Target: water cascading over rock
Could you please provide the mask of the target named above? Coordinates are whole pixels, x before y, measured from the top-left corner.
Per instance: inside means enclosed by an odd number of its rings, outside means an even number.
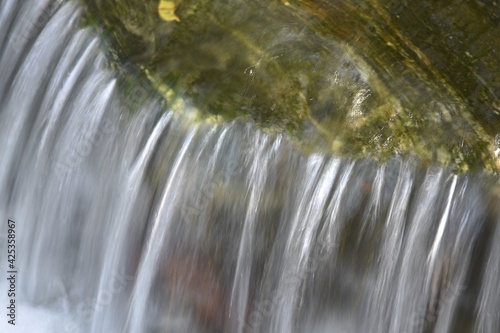
[[[1,332],[170,332],[409,332],[498,332],[500,328],[500,253],[499,202],[490,175],[453,173],[444,166],[423,167],[417,159],[395,157],[382,165],[368,158],[353,159],[320,152],[303,152],[286,133],[266,133],[247,120],[216,122],[199,120],[196,105],[184,96],[168,106],[161,95],[146,86],[137,86],[142,103],[130,105],[107,61],[105,50],[93,29],[80,27],[81,7],[75,2],[2,1],[0,5],[0,161],[0,266],[2,277],[7,269],[7,218],[17,221],[18,316],[15,328],[8,324],[3,314],[0,323]],[[0,278],[0,304],[6,304],[6,279]]]

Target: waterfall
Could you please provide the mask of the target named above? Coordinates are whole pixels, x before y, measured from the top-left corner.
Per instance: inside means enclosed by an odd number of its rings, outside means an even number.
[[[395,158],[382,166],[369,159],[356,160],[319,153],[304,153],[296,148],[286,134],[267,134],[245,120],[216,123],[193,120],[195,111],[186,99],[182,110],[169,109],[161,98],[152,94],[130,112],[95,31],[80,25],[81,7],[73,1],[0,0],[0,248],[0,327],[2,332],[107,332],[346,332],[407,333],[430,332],[500,332],[500,212],[500,200],[485,175],[456,175],[440,166],[422,167],[416,160]],[[7,313],[9,219],[15,221],[16,326],[9,324]]]

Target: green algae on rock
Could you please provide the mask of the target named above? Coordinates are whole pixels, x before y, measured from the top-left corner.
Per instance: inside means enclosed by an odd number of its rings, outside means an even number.
[[[495,169],[494,138],[500,131],[499,88],[494,79],[500,68],[497,52],[499,47],[498,14],[487,14],[486,8],[498,9],[495,2],[462,2],[457,0],[445,5],[428,1],[415,3],[371,0],[344,1],[304,0],[289,1],[191,0],[163,1],[169,11],[166,21],[159,16],[160,1],[116,0],[84,0],[89,20],[112,31],[111,45],[121,64],[135,64],[166,98],[169,94],[182,95],[204,113],[221,116],[226,120],[244,116],[268,131],[288,131],[302,147],[330,151],[355,157],[368,156],[384,160],[396,154],[418,156],[422,161],[446,163],[461,171],[477,168]],[[464,43],[451,43],[444,37],[451,37]]]

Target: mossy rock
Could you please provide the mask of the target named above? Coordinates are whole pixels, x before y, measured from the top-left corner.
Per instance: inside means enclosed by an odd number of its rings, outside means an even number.
[[[161,19],[159,12],[160,0],[84,0],[88,24],[96,24],[109,33],[110,46],[118,66],[135,66],[168,101],[175,95],[191,101],[202,114],[228,119],[243,117],[254,121],[264,130],[289,132],[298,144],[306,150],[320,150],[358,157],[369,156],[383,161],[395,155],[410,155],[419,157],[422,161],[448,164],[460,172],[475,169],[496,170],[494,137],[500,132],[499,88],[495,73],[500,73],[498,8],[495,2],[461,1],[455,0],[451,3],[364,0],[352,1],[301,0],[289,1],[187,0],[167,1],[170,19]]]

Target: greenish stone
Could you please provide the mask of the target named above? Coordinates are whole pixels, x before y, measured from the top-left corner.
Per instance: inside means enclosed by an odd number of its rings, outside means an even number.
[[[239,0],[180,0],[175,2],[175,14],[181,21],[163,21],[158,14],[159,1],[117,0],[82,0],[85,6],[87,23],[99,26],[108,36],[111,58],[124,75],[124,89],[133,89],[138,76],[150,81],[155,89],[166,98],[172,108],[182,109],[182,100],[192,102],[205,118],[215,116],[219,119],[249,118],[268,131],[287,131],[304,150],[320,150],[357,157],[369,156],[382,161],[396,155],[416,156],[426,163],[437,162],[450,165],[457,171],[479,169],[496,170],[494,137],[500,132],[499,74],[500,70],[499,50],[500,44],[499,6],[494,1],[402,1],[354,0],[349,1],[313,0],[282,1],[278,0],[243,1]]]

